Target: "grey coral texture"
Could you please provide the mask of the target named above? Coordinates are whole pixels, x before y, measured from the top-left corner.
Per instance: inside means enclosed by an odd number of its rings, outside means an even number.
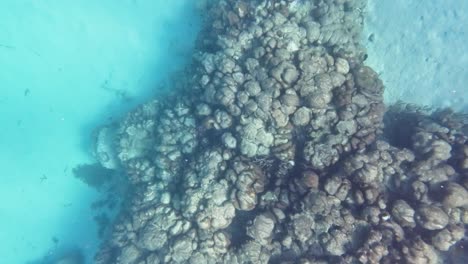
[[[131,187],[127,202],[116,220],[110,237],[104,242],[95,259],[98,264],[207,263],[436,263],[461,260],[468,221],[468,140],[466,118],[448,110],[427,112],[402,105],[386,108],[383,102],[383,84],[376,72],[364,64],[366,55],[360,39],[366,0],[268,1],[219,0],[207,6],[205,24],[198,40],[193,63],[183,77],[184,81],[173,93],[141,105],[122,120],[116,130],[114,149],[99,147],[97,154],[105,167],[121,167],[128,176]],[[102,130],[98,139],[107,140],[107,130]]]

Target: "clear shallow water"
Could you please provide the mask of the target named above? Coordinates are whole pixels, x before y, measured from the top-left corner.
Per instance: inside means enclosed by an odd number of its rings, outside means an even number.
[[[7,0],[0,3],[0,123],[0,164],[2,168],[0,214],[0,253],[5,263],[23,263],[57,255],[76,246],[90,257],[97,247],[96,226],[93,220],[94,213],[89,206],[100,195],[72,176],[71,170],[78,164],[91,162],[90,147],[90,134],[95,127],[107,122],[111,118],[117,118],[148,98],[169,74],[183,65],[189,56],[200,23],[192,1],[153,1],[147,0],[117,1],[21,1]],[[397,1],[395,5],[385,6],[383,1],[375,0],[369,10],[368,32],[375,35],[375,41],[369,44],[369,64],[382,71],[382,77],[387,85],[387,100],[405,99],[417,103],[440,105],[453,104],[461,108],[466,107],[466,91],[457,89],[455,96],[448,84],[456,82],[463,83],[465,57],[461,44],[466,38],[458,23],[467,18],[460,15],[456,19],[443,8],[439,8],[434,4],[421,6],[421,1]],[[437,23],[421,23],[420,15],[440,18]],[[407,36],[386,29],[389,24],[395,29],[406,28]],[[421,27],[430,29],[431,34],[416,34]],[[446,54],[447,45],[455,45],[450,49],[459,52]],[[397,15],[410,5],[414,9],[405,9],[405,16]],[[427,64],[421,59],[428,57],[431,63]],[[414,31],[406,25],[418,25]],[[454,28],[442,38],[447,28]],[[432,89],[436,91],[428,95],[427,91]],[[462,76],[452,69],[461,70]],[[399,23],[402,16],[405,22]],[[436,82],[437,88],[431,87]]]
[[[468,33],[466,29],[468,22],[468,1],[449,0],[445,1],[401,0],[390,1],[380,0],[369,0],[364,38],[369,55],[367,64],[373,67],[380,75],[386,87],[385,99],[389,103],[399,100],[422,105],[441,107],[453,107],[454,109],[468,111],[468,89],[466,85],[468,81],[468,49],[466,43],[468,39]]]
[[[7,0],[0,3],[0,144],[0,164],[2,171],[0,190],[0,249],[1,263],[23,263],[40,259],[48,255],[59,255],[62,251],[76,247],[82,250],[90,257],[98,245],[96,227],[93,217],[95,213],[89,205],[101,195],[73,177],[72,170],[78,164],[92,162],[91,149],[91,134],[94,128],[122,115],[154,94],[170,73],[181,68],[189,58],[200,23],[193,1],[152,1],[148,0],[122,1],[25,1]]]

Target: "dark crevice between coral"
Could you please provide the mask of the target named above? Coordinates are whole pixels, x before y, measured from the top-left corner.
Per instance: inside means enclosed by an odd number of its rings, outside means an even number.
[[[232,221],[231,225],[230,225],[224,230],[230,235],[230,239],[231,243],[230,246],[235,249],[239,249],[243,245],[252,239],[247,235],[247,228],[253,221],[258,213],[257,210],[259,209],[254,209],[251,211],[243,211],[237,210],[236,214]]]
[[[365,241],[368,237],[370,232],[370,226],[366,226],[362,225],[363,226],[356,226],[358,227],[354,230],[353,231],[351,235],[352,237],[352,241],[351,239],[352,247],[351,245],[352,250],[356,250],[359,248],[363,245],[364,245]]]
[[[298,259],[297,253],[293,250],[284,250],[286,251],[282,251],[280,255],[274,256],[271,257],[268,263],[271,264],[276,264],[291,263],[295,263],[297,262],[293,262]]]
[[[399,148],[412,148],[412,143],[411,136],[415,133],[414,129],[416,120],[414,114],[404,114],[396,112],[388,111],[384,117],[384,136],[392,146]]]

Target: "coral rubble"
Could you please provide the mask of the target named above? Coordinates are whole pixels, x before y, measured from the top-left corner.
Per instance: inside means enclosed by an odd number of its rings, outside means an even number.
[[[468,155],[467,124],[464,117],[446,110],[429,113],[406,106],[394,106],[386,110],[383,101],[383,84],[376,72],[363,64],[366,55],[360,39],[366,0],[313,0],[253,1],[221,0],[208,5],[206,24],[199,38],[193,64],[184,78],[184,83],[174,94],[143,104],[123,120],[115,134],[116,146],[109,147],[108,130],[98,136],[97,151],[106,168],[122,167],[128,176],[132,189],[128,204],[121,212],[113,227],[112,235],[105,241],[96,257],[96,263],[148,264],[157,263],[430,263],[464,258],[462,248],[468,221]]]

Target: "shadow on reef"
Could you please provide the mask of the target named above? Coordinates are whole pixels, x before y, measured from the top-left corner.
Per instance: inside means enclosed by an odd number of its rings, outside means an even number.
[[[105,168],[96,162],[95,164],[81,164],[77,166],[73,169],[73,173],[75,177],[79,179],[85,183],[90,187],[94,188],[97,190],[102,190],[106,184],[110,182],[115,172],[114,170],[109,169]]]
[[[416,130],[417,126],[420,122],[426,122],[429,120],[438,120],[447,122],[449,127],[453,129],[458,129],[467,135],[468,127],[466,124],[468,119],[468,106],[465,112],[455,112],[449,108],[445,108],[437,109],[426,106],[420,106],[413,104],[407,104],[401,101],[388,107],[383,119],[384,125],[383,137],[393,146],[401,148],[411,148],[411,137],[418,131]]]
[[[50,254],[48,253],[43,257],[40,258],[40,259],[28,262],[25,264],[85,264],[85,258],[83,252],[78,248],[70,248],[68,249],[57,250],[53,249],[54,253]]]
[[[411,148],[411,135],[415,133],[414,129],[416,126],[418,119],[418,117],[424,115],[423,111],[428,109],[415,106],[411,107],[416,111],[410,111],[411,105],[405,105],[400,102],[388,108],[388,110],[384,116],[384,121],[385,127],[383,136],[387,139],[392,146],[403,148]]]
[[[98,191],[102,194],[98,200],[94,201],[91,205],[91,207],[95,212],[94,220],[96,221],[98,228],[98,235],[102,240],[108,232],[111,226],[113,217],[112,216],[120,207],[122,201],[126,195],[128,190],[128,184],[125,178],[119,170],[109,169],[104,167],[97,163],[92,164],[81,164],[75,167],[73,170],[74,177],[80,180],[92,188]]]

